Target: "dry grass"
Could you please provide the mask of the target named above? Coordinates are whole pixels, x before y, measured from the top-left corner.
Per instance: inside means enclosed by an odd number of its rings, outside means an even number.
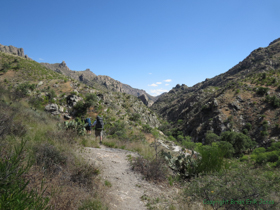
[[[37,190],[39,193],[46,189],[43,196],[51,198],[49,204],[50,209],[77,209],[82,206],[93,205],[97,203],[105,208],[103,204],[105,199],[103,185],[97,177],[99,170],[94,165],[89,165],[80,157],[76,157],[74,151],[79,146],[84,144],[89,145],[94,145],[91,136],[80,138],[76,133],[58,129],[57,124],[59,120],[43,112],[31,110],[26,102],[13,102],[11,106],[1,102],[0,112],[2,123],[6,125],[1,134],[1,150],[7,151],[20,142],[22,138],[27,140],[24,157],[27,162],[28,156],[35,161],[29,172],[24,175],[25,179],[30,181],[26,190]],[[25,135],[21,132],[25,130]],[[6,155],[2,151],[1,155]],[[17,126],[14,128],[14,124]]]
[[[155,157],[155,151],[151,146],[150,148],[150,144],[146,142],[136,141],[124,141],[112,138],[105,138],[103,141],[105,146],[107,146],[111,144],[112,146],[109,147],[124,149],[131,151],[137,152],[146,159],[151,159]]]

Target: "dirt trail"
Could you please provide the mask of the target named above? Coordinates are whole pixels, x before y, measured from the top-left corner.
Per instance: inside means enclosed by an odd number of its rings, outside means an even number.
[[[177,188],[168,186],[158,185],[148,182],[142,178],[142,175],[133,171],[132,170],[129,162],[127,156],[128,154],[136,158],[137,154],[129,151],[118,149],[108,148],[102,145],[101,144],[101,148],[85,148],[82,154],[86,160],[92,163],[97,165],[102,171],[100,175],[102,179],[110,182],[113,186],[108,190],[107,197],[109,201],[110,199],[109,209],[116,210],[120,210],[124,209],[129,210],[138,210],[147,209],[146,205],[149,201],[149,203],[154,206],[160,205],[167,208],[174,202],[175,202],[174,198],[178,195],[179,190]]]

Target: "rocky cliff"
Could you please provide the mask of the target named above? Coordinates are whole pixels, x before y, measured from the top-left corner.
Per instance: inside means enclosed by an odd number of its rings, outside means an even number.
[[[184,85],[178,85],[162,96],[150,107],[159,114],[171,122],[177,127],[177,131],[182,132],[186,135],[192,136],[195,141],[203,141],[207,131],[212,131],[217,134],[221,134],[223,131],[232,130],[247,133],[259,143],[265,143],[271,139],[277,138],[280,131],[277,127],[280,123],[279,117],[280,111],[280,95],[279,91],[280,85],[280,38],[270,43],[269,47],[263,48],[259,48],[255,50],[241,62],[226,72],[210,79],[208,79],[191,87]]]
[[[27,55],[24,55],[24,51],[23,48],[17,48],[13,46],[9,46],[1,45],[0,43],[0,52],[2,52],[15,55],[22,57],[24,57],[31,60]]]
[[[154,101],[158,98],[152,96],[148,94],[143,90],[137,89],[130,86],[126,84],[124,84],[108,76],[100,75],[98,76],[96,75],[88,69],[84,71],[80,71],[70,70],[67,66],[65,62],[64,61],[61,63],[50,64],[48,63],[40,63],[44,66],[52,70],[65,75],[74,79],[82,82],[90,86],[94,86],[99,88],[100,89],[118,92],[121,92],[136,96],[137,97],[144,94],[148,97],[149,100]]]

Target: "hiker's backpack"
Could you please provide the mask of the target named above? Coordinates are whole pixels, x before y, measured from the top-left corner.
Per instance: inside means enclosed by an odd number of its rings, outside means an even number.
[[[96,124],[96,128],[103,129],[104,127],[104,123],[102,118],[98,116],[97,115],[97,119],[95,120],[97,120]]]
[[[88,123],[88,126],[91,126],[91,122],[90,118],[86,118],[85,121],[85,123]]]

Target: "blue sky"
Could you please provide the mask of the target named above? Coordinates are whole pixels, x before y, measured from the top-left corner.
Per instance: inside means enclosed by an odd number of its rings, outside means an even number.
[[[156,95],[169,90],[177,84],[184,84],[191,86],[226,71],[244,59],[250,52],[259,47],[265,47],[273,40],[280,37],[280,12],[280,0],[210,0],[107,0],[24,0],[1,1],[0,14],[0,44],[22,47],[27,55],[38,62],[59,63],[64,60],[71,70],[84,70],[88,68],[97,75],[106,75],[133,87],[146,90],[150,95]]]

